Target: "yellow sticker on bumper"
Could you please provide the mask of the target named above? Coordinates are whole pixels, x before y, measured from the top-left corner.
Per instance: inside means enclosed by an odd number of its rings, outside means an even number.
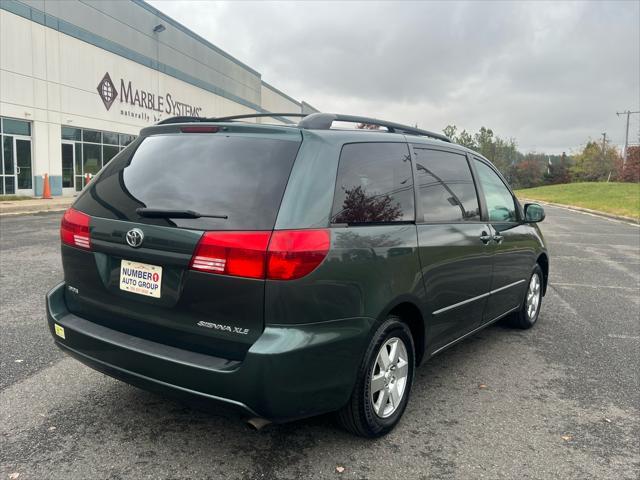
[[[54,324],[54,328],[56,335],[62,338],[63,339],[65,339],[65,331],[63,327],[57,324]]]

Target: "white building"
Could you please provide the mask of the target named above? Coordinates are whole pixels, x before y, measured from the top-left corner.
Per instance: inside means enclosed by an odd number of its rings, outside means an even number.
[[[49,174],[52,195],[70,195],[82,188],[85,174],[94,174],[137,135],[140,129],[170,116],[183,115],[211,117],[260,112],[314,112],[313,107],[290,97],[262,80],[260,73],[239,61],[141,0],[0,0],[0,132],[2,143],[0,163],[0,194],[42,195],[43,174]],[[279,117],[283,123],[291,120]]]

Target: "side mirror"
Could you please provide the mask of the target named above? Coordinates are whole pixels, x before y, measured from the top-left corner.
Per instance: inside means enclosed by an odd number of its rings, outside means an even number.
[[[524,204],[525,222],[530,223],[535,223],[543,221],[545,218],[545,213],[543,208],[541,205],[534,203]]]

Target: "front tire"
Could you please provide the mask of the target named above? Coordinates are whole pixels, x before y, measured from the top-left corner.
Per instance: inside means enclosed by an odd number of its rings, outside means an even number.
[[[415,360],[415,348],[409,328],[398,317],[390,316],[377,329],[365,354],[356,379],[356,383],[350,401],[338,413],[338,418],[343,427],[355,434],[363,437],[374,438],[385,435],[397,425],[407,405],[413,380]]]
[[[537,263],[530,277],[525,297],[521,309],[517,312],[507,318],[507,323],[514,328],[524,329],[528,329],[534,326],[538,318],[542,302],[543,272]]]

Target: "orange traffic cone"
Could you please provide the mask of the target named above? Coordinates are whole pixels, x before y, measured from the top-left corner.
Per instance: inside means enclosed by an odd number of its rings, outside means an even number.
[[[88,172],[86,175],[85,173],[85,185],[86,185],[90,182],[91,178],[91,176]]]
[[[45,173],[43,177],[43,190],[42,199],[52,199],[50,184],[49,178],[47,173]]]

